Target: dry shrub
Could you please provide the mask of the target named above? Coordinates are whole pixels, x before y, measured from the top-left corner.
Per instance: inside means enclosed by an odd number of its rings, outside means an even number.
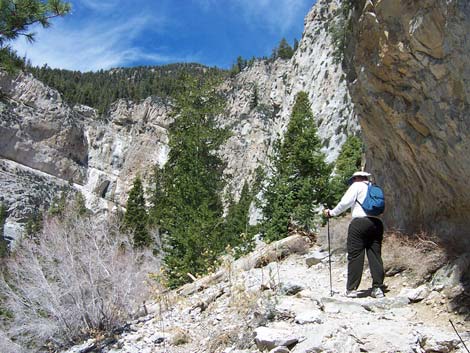
[[[387,275],[391,276],[397,273],[405,271],[418,283],[425,281],[446,262],[446,255],[444,249],[436,236],[432,236],[428,234],[421,233],[410,236],[397,232],[385,233],[383,244],[382,256],[385,270]]]
[[[207,349],[208,352],[221,352],[231,345],[238,342],[241,329],[232,329],[214,334],[211,338],[208,344]]]
[[[4,298],[2,305],[13,317],[3,323],[3,330],[8,338],[28,351],[46,350],[45,346],[52,347],[66,346],[94,332],[112,329],[125,323],[149,295],[148,273],[158,271],[158,265],[150,250],[134,249],[127,235],[120,232],[116,222],[104,221],[98,222],[88,218],[66,217],[63,221],[54,218],[45,220],[42,232],[34,239],[23,239],[6,263],[0,279],[0,298]]]
[[[173,330],[171,340],[171,344],[175,346],[178,346],[186,344],[190,342],[190,336],[187,330],[177,327],[176,326]]]

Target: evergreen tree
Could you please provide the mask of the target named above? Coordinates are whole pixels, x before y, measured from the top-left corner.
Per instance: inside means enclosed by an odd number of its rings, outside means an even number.
[[[87,214],[88,210],[86,207],[86,205],[85,198],[81,192],[79,192],[75,195],[73,209],[75,213],[79,216],[83,216]]]
[[[7,47],[0,48],[0,67],[10,73],[14,73],[16,70],[20,69],[24,69],[25,65],[24,59],[19,57],[15,51],[11,50],[11,48],[7,46]],[[0,93],[0,97],[2,95],[1,91]]]
[[[149,193],[151,194],[150,201],[151,206],[149,212],[149,225],[159,228],[162,224],[163,211],[165,199],[165,195],[163,181],[163,170],[159,166],[155,166],[152,177],[153,190]]]
[[[67,204],[68,191],[66,190],[62,190],[58,196],[57,195],[53,198],[48,210],[49,215],[55,216],[59,216],[64,214]]]
[[[292,58],[294,51],[285,38],[282,38],[276,51],[276,56],[282,59],[287,59],[285,60]]]
[[[148,218],[145,202],[144,191],[141,179],[138,175],[134,180],[126,205],[126,210],[123,221],[124,228],[132,231],[134,236],[134,247],[140,247],[151,245],[152,240],[147,228]]]
[[[327,200],[328,192],[328,178],[331,171],[331,166],[325,162],[325,155],[320,151],[321,144],[313,118],[308,97],[305,92],[300,92],[296,97],[291,116],[283,142],[278,140],[274,147],[274,156],[272,160],[273,169],[264,193],[265,203],[263,209],[264,221],[262,225],[264,238],[269,241],[278,240],[288,235],[289,227],[294,226],[309,232],[315,225],[315,208]]]
[[[46,65],[40,68],[36,67],[26,68],[37,78],[48,85],[57,89],[69,104],[84,104],[96,108],[100,114],[105,114],[111,103],[120,98],[127,99],[132,99],[136,101],[152,96],[164,98],[172,98],[181,93],[184,85],[181,81],[191,77],[201,82],[217,77],[225,77],[228,72],[215,68],[210,68],[197,64],[183,63],[181,64],[171,64],[162,66],[122,68],[103,71],[82,73],[77,71],[51,69]]]
[[[254,247],[254,239],[253,241],[254,232],[253,228],[249,224],[249,209],[254,196],[251,193],[247,184],[245,182],[238,203],[231,202],[225,219],[224,234],[225,241],[229,246],[235,250],[235,256],[238,257],[251,251]]]
[[[221,112],[222,102],[212,85],[199,83],[189,79],[184,81],[186,84],[185,93],[178,96],[174,109],[175,121],[170,127],[169,158],[164,168],[163,187],[165,195],[162,222],[162,229],[165,253],[164,259],[168,273],[169,285],[173,287],[189,281],[188,273],[196,276],[206,273],[217,257],[225,248],[222,235],[223,225],[223,209],[220,194],[224,185],[222,175],[224,164],[215,152],[224,140],[228,137],[227,132],[216,127],[215,116]]]
[[[328,202],[328,206],[331,207],[337,204],[348,187],[347,181],[354,172],[360,170],[362,159],[362,142],[360,138],[355,136],[349,136],[343,145],[336,161],[335,168],[335,174],[330,183],[330,194]]]
[[[238,56],[237,59],[237,64],[238,72],[241,72],[247,65],[247,61],[240,56]]]
[[[250,102],[250,108],[253,109],[257,107],[259,103],[259,97],[258,86],[255,84],[253,87],[253,91],[252,96]]]
[[[18,57],[14,51],[6,44],[20,36],[25,36],[29,41],[34,41],[34,33],[27,29],[32,25],[38,23],[45,27],[50,26],[50,19],[67,14],[70,10],[70,5],[59,0],[50,0],[46,1],[34,0],[0,0],[0,67],[11,72],[19,68],[24,68],[25,60]]]
[[[8,244],[5,238],[4,237],[4,227],[7,216],[7,210],[3,203],[0,203],[0,257],[3,257],[7,255],[8,251]]]

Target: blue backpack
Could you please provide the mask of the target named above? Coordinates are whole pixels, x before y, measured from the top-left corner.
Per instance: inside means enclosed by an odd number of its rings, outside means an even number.
[[[367,215],[372,216],[377,216],[383,213],[385,209],[385,202],[383,190],[378,186],[369,182],[368,185],[368,190],[365,199],[362,204],[356,200],[361,206]]]

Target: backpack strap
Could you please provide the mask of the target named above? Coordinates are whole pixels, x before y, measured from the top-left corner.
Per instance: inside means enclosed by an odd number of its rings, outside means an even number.
[[[364,182],[367,186],[368,184],[368,191],[371,185],[371,182],[370,181],[366,182],[364,180],[363,184]],[[355,203],[356,201],[362,208],[362,203],[357,200],[357,197],[356,199]],[[367,198],[367,195],[366,196]]]

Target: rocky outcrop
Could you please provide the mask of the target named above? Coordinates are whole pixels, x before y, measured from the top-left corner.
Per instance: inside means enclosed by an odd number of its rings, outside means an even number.
[[[94,109],[84,106],[68,107],[57,91],[45,86],[30,75],[23,74],[13,77],[0,71],[0,85],[2,96],[0,103],[0,181],[1,185],[0,202],[6,205],[8,217],[5,227],[5,234],[8,239],[15,239],[21,235],[25,222],[34,214],[45,210],[58,192],[65,189],[79,191],[85,196],[87,207],[97,213],[110,210],[120,205],[125,205],[127,194],[137,174],[148,180],[153,167],[165,163],[168,152],[167,128],[170,121],[167,103],[157,98],[149,98],[137,104],[123,100],[115,102],[105,117],[100,118]]]
[[[251,181],[256,167],[267,165],[273,141],[281,137],[287,126],[296,95],[301,91],[307,92],[318,128],[318,133],[324,144],[323,149],[329,162],[335,161],[339,151],[347,136],[351,134],[359,134],[360,129],[345,77],[347,76],[340,63],[335,60],[329,23],[334,20],[336,11],[340,8],[341,1],[320,0],[305,17],[305,29],[297,50],[291,60],[257,61],[230,81],[225,83],[225,88],[228,92],[227,105],[227,112],[221,119],[222,125],[231,127],[233,135],[222,148],[221,152],[227,162],[226,172],[231,178],[230,189],[238,196],[245,180]],[[257,95],[257,103],[253,105],[255,90]]]
[[[27,75],[21,74],[14,79],[0,71],[0,85],[4,99],[0,104],[0,112],[1,116],[0,125],[0,156],[40,171],[68,180],[80,183],[84,181],[86,175],[87,161],[87,145],[76,114],[62,100],[57,91],[53,90]]]
[[[430,0],[417,2],[400,0],[367,0],[358,20],[354,36],[355,46],[351,56],[355,80],[350,83],[354,103],[361,118],[361,125],[366,143],[367,166],[386,189],[388,208],[385,217],[389,226],[410,232],[426,229],[449,237],[469,241],[468,232],[470,225],[470,189],[467,184],[470,162],[468,114],[470,114],[470,63],[468,34],[470,30],[470,4],[465,1],[452,0],[448,1]]]
[[[83,127],[89,146],[87,181],[83,188],[96,195],[121,205],[125,205],[127,194],[136,176],[140,175],[144,180],[149,180],[153,169],[157,165],[162,166],[166,161],[168,154],[168,127],[171,121],[169,114],[170,108],[166,102],[156,98],[150,97],[138,104],[130,101],[120,100],[114,103],[110,109],[104,121],[97,119],[90,120]]]

